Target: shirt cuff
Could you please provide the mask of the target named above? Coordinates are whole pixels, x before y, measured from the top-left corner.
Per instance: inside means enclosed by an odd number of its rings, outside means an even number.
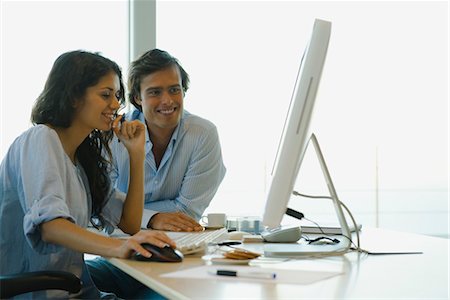
[[[142,229],[146,229],[148,228],[147,225],[149,221],[154,215],[158,213],[159,212],[151,210],[145,209],[144,210],[141,223],[141,227]]]

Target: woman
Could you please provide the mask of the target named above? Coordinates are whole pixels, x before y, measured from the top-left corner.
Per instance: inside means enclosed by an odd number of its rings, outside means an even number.
[[[152,255],[140,245],[145,242],[162,247],[168,244],[175,248],[175,243],[160,231],[139,231],[143,209],[143,180],[145,126],[138,121],[120,123],[121,117],[114,118],[123,100],[124,91],[120,68],[114,62],[97,54],[81,51],[74,51],[63,54],[55,61],[44,88],[33,107],[31,119],[34,126],[18,137],[11,146],[0,167],[0,256],[2,260],[0,266],[0,275],[43,270],[62,270],[71,272],[81,278],[84,286],[78,295],[70,295],[62,291],[48,291],[33,293],[32,298],[99,298],[103,296],[93,284],[83,260],[83,252],[111,257],[127,258],[136,251],[148,257]],[[107,173],[109,163],[106,158],[110,152],[108,145],[113,130],[130,154],[130,174],[129,193],[125,195],[114,190],[110,185]],[[116,226],[133,236],[126,240],[112,238],[85,230],[90,220],[97,227],[101,227],[110,233]]]

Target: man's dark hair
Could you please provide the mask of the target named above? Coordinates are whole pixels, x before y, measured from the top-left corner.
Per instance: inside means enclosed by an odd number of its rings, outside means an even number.
[[[180,72],[183,92],[187,91],[189,87],[189,74],[183,69],[178,60],[165,51],[158,49],[154,49],[145,53],[135,61],[131,63],[128,77],[129,99],[130,101],[138,110],[142,111],[142,106],[135,102],[140,96],[140,87],[141,81],[145,76],[172,66],[177,66]]]

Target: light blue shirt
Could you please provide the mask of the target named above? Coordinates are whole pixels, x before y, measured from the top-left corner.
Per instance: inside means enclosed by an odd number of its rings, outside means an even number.
[[[223,163],[220,143],[217,130],[214,124],[209,121],[184,111],[181,119],[172,136],[158,168],[157,169],[152,149],[153,145],[146,129],[145,158],[145,208],[141,226],[145,229],[150,218],[158,212],[173,212],[178,211],[183,212],[199,221],[204,211],[209,205],[226,173],[226,169]],[[128,153],[122,143],[118,142],[117,138],[113,138],[111,148],[113,155],[113,169],[110,173],[112,181],[119,190],[126,193],[128,188],[129,172],[129,160]],[[126,116],[126,120],[139,120],[145,124],[144,114],[137,109],[133,109]]]
[[[46,270],[69,271],[83,280],[83,287],[79,294],[70,296],[78,298],[99,298],[100,294],[90,277],[84,263],[83,254],[58,245],[44,242],[41,237],[40,224],[58,218],[64,218],[84,228],[88,225],[91,213],[91,197],[86,174],[80,165],[74,165],[65,152],[58,136],[54,130],[44,125],[36,125],[26,131],[14,141],[0,166],[0,275]],[[107,221],[107,228],[111,229],[119,223],[125,195],[111,188],[102,216]],[[68,292],[54,290],[25,294],[24,298],[68,298]]]

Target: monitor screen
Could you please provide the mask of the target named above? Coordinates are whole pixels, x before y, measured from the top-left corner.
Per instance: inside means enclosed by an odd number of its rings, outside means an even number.
[[[267,196],[263,219],[263,225],[272,228],[280,226],[281,221],[286,211],[288,202],[291,196],[297,176],[309,138],[309,126],[314,104],[327,51],[331,32],[331,23],[327,21],[316,19],[313,28],[311,37],[303,55],[297,76],[295,85],[277,154]]]

